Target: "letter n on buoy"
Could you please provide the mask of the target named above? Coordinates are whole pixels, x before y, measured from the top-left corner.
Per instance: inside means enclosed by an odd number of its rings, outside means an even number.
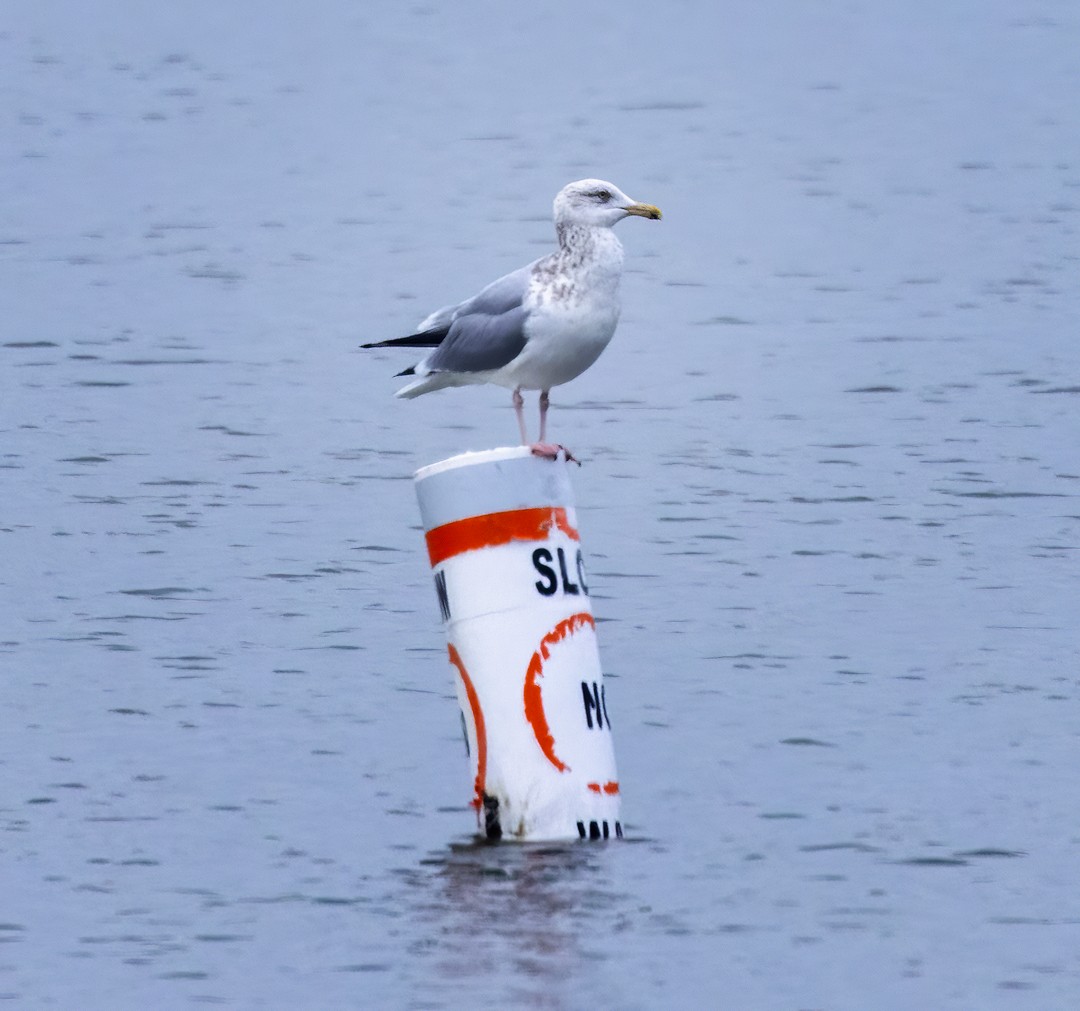
[[[526,446],[458,455],[417,471],[416,486],[440,612],[447,631],[449,658],[465,725],[473,777],[473,802],[481,832],[493,840],[605,839],[622,836],[619,789],[607,700],[567,464],[535,457]]]

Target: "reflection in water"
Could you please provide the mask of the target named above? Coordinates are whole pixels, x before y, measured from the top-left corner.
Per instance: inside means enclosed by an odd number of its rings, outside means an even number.
[[[510,969],[520,980],[523,996],[535,1006],[544,1006],[545,995],[561,991],[565,983],[576,976],[584,962],[602,963],[605,959],[590,943],[600,917],[621,901],[607,886],[610,874],[609,853],[603,844],[489,844],[480,842],[453,845],[444,853],[431,856],[415,871],[401,872],[413,893],[411,900],[425,935],[413,952],[429,960],[440,983],[488,980]]]

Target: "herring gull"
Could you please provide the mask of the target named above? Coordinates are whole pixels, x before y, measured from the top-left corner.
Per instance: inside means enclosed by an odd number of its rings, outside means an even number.
[[[560,449],[573,460],[564,446],[546,443],[546,424],[550,389],[576,378],[596,361],[613,336],[619,316],[618,290],[624,251],[611,226],[630,215],[661,219],[658,207],[633,201],[608,181],[587,179],[565,185],[554,200],[554,219],[559,249],[497,280],[466,301],[439,309],[425,318],[413,335],[360,345],[365,348],[402,347],[435,348],[420,361],[397,375],[416,377],[395,393],[398,398],[411,398],[446,387],[490,383],[511,388],[522,441],[538,456],[555,459]],[[539,390],[539,440],[530,445],[524,419],[522,390]]]

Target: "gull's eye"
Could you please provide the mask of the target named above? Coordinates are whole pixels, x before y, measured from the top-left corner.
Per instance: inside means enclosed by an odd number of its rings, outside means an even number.
[[[597,199],[602,203],[607,203],[611,198],[611,192],[605,189],[601,189],[593,192],[591,195]]]

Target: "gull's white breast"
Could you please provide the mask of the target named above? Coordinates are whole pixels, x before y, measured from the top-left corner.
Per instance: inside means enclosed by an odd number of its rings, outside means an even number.
[[[619,317],[618,290],[623,256],[621,243],[605,228],[600,235],[590,235],[587,247],[576,255],[573,249],[564,251],[550,262],[537,264],[525,300],[528,316],[524,326],[527,343],[516,359],[503,369],[498,381],[504,385],[529,389],[547,389],[570,381],[593,365],[613,337]]]

